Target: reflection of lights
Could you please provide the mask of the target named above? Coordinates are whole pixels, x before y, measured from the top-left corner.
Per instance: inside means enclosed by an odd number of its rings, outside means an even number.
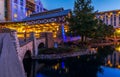
[[[57,64],[54,68],[56,71],[58,68]]]
[[[68,32],[68,30],[65,30],[65,32]]]
[[[111,64],[110,60],[108,60],[108,64]]]
[[[117,68],[119,68],[120,70],[120,66],[119,64]]]
[[[59,66],[59,63],[57,64],[51,68],[54,68],[52,69],[58,70]]]
[[[68,70],[69,69],[65,68],[65,72],[68,72]]]
[[[61,65],[64,70],[65,66],[64,62],[61,63],[61,64]]]
[[[77,56],[78,60],[80,57],[81,56]]]
[[[114,65],[110,64],[109,66],[112,67]]]

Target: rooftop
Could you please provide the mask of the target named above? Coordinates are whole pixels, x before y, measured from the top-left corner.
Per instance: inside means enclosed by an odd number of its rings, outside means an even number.
[[[115,10],[103,11],[97,13],[114,13],[119,12],[120,14],[120,9],[117,9]]]
[[[53,18],[63,16],[69,15],[67,14],[71,12],[71,10],[70,9],[64,10],[63,8],[59,8],[57,9],[52,10],[44,12],[43,12],[32,14],[24,19],[22,20],[25,21],[29,21],[33,20],[44,19]]]

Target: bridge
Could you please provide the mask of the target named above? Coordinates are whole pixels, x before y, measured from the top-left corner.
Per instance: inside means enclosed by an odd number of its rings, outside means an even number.
[[[38,50],[39,48],[48,47],[48,48],[53,47],[54,41],[52,37],[51,35],[50,37],[51,33],[46,33],[48,32],[42,33],[42,36],[41,33],[39,38],[36,38],[34,32],[31,32],[29,36],[30,36],[30,37],[22,39],[17,38],[17,32],[14,32],[14,35],[16,39],[16,49],[18,53],[19,58],[21,61],[26,57],[24,56],[28,57],[26,55],[29,53],[31,57],[33,56],[37,56],[38,52]],[[48,35],[44,37],[44,34],[46,34]]]
[[[1,29],[0,32],[0,68],[3,68],[4,70],[4,71],[2,70],[0,70],[1,71],[2,71],[4,72],[0,72],[0,77],[3,77],[3,75],[7,75],[4,77],[8,77],[9,75],[8,73],[9,73],[10,70],[14,70],[14,71],[12,74],[10,71],[10,75],[14,76],[16,75],[16,77],[18,77],[18,75],[19,73],[19,76],[24,77],[25,72],[24,71],[25,68],[23,68],[24,60],[25,59],[33,56],[37,56],[38,50],[39,48],[44,47],[52,47],[54,42],[53,43],[53,38],[51,37],[51,33],[46,32],[41,34],[40,33],[41,37],[37,38],[35,36],[33,32],[30,33],[29,37],[25,38],[21,38],[23,39],[17,37],[17,32],[10,29],[8,29],[4,28],[6,29]],[[44,37],[44,34],[46,34],[46,37]],[[29,62],[28,65],[30,65]],[[19,71],[17,70],[18,68],[19,70]],[[5,72],[7,71],[8,71],[9,72]],[[21,66],[22,64],[22,68]],[[7,65],[8,64],[10,65]]]

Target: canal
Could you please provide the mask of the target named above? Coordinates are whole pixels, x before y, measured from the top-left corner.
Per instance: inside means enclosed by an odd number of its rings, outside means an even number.
[[[29,75],[27,76],[34,77],[120,77],[120,69],[118,69],[119,64],[117,58],[114,58],[118,56],[114,54],[117,52],[114,49],[113,51],[113,46],[105,46],[107,47],[102,47],[98,48],[97,53],[98,54],[86,55],[85,55],[73,57],[58,59],[51,60],[45,59],[47,60],[32,60],[31,72],[31,76]],[[111,57],[116,59],[111,59],[110,55]],[[115,57],[112,56],[113,54]],[[117,64],[118,62],[118,66]],[[30,70],[29,68],[28,70]]]

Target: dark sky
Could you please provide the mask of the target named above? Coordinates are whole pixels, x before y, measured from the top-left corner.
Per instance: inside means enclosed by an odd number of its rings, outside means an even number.
[[[105,11],[110,10],[120,9],[120,0],[92,0],[92,5],[93,5],[95,10],[101,11]],[[45,8],[49,10],[52,9],[63,7],[65,9],[73,9],[74,3],[75,0],[41,0]]]

